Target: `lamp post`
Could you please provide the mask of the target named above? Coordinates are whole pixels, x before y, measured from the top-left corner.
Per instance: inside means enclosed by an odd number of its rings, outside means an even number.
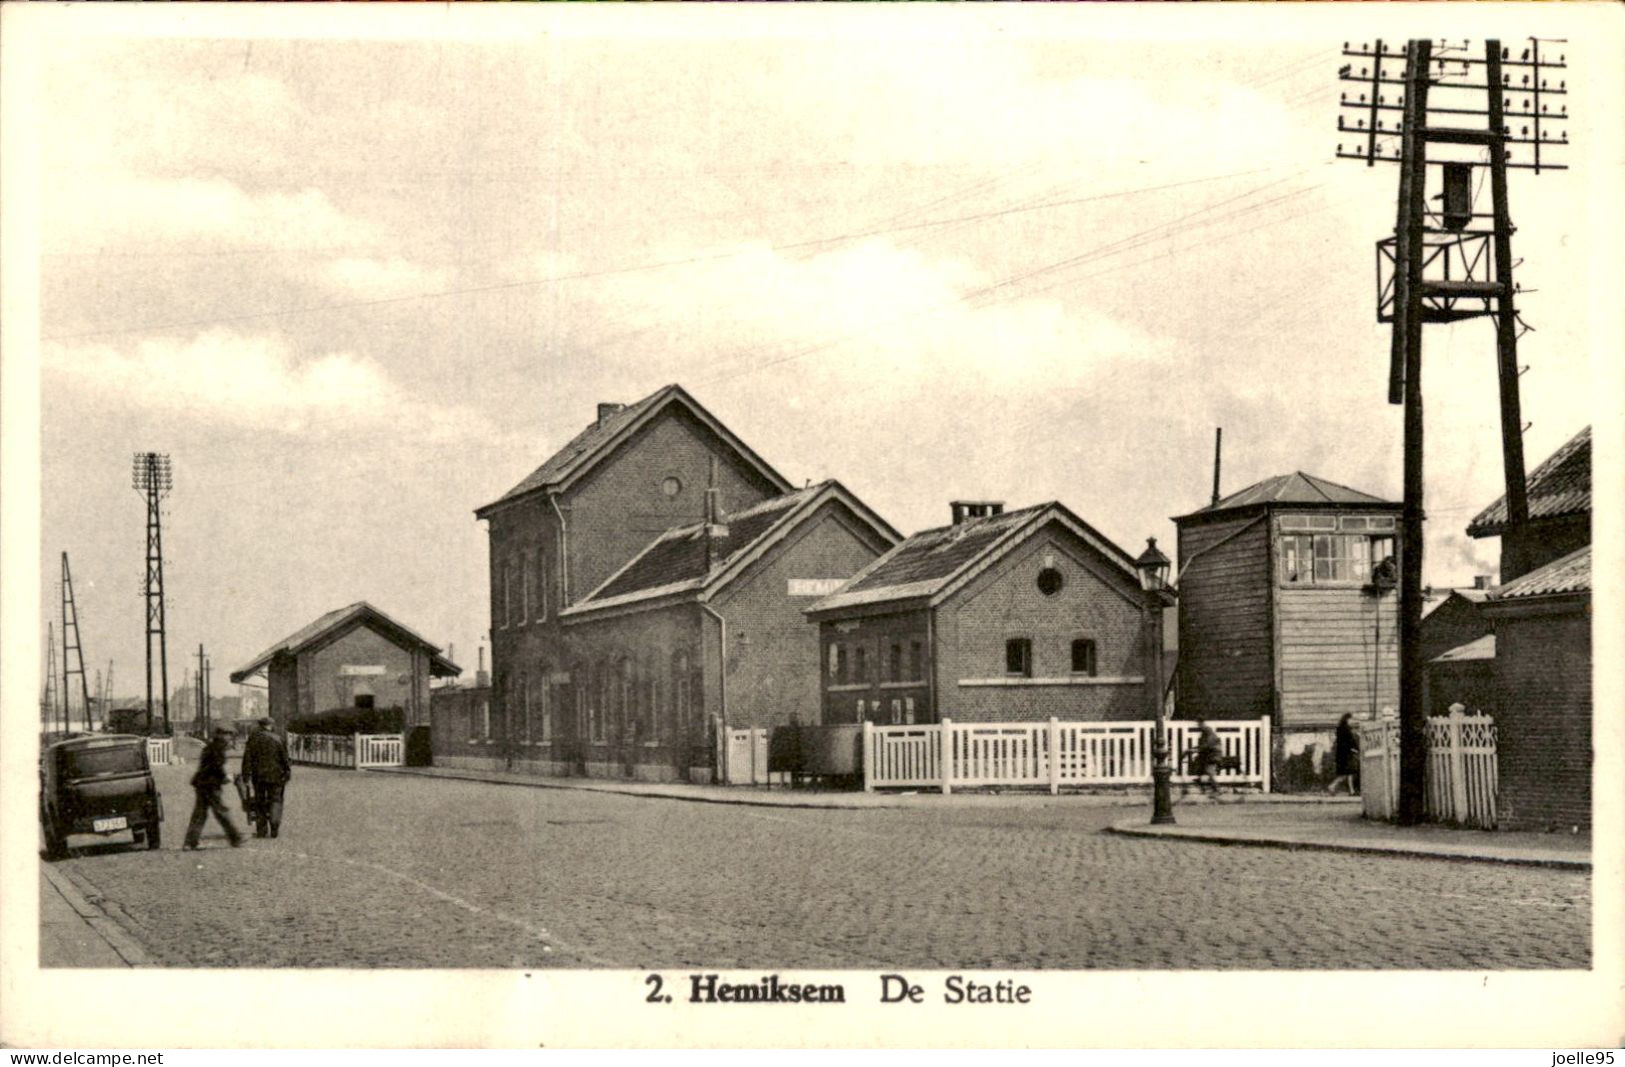
[[[1144,595],[1143,604],[1144,631],[1149,653],[1151,705],[1155,724],[1152,752],[1153,804],[1152,825],[1175,824],[1171,800],[1170,784],[1172,770],[1164,710],[1164,695],[1162,681],[1162,611],[1172,598],[1168,580],[1171,560],[1157,548],[1155,537],[1147,539],[1147,547],[1134,563]]]

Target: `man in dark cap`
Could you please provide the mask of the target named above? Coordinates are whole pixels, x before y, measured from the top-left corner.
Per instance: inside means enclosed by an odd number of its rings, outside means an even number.
[[[239,773],[251,784],[256,837],[278,837],[283,808],[283,797],[286,784],[291,776],[291,764],[284,745],[273,730],[273,719],[261,718],[246,743]]]
[[[227,808],[221,798],[221,790],[227,780],[227,760],[229,741],[233,731],[224,726],[215,728],[212,736],[203,749],[197,771],[190,780],[195,792],[195,804],[186,833],[183,848],[198,849],[201,832],[211,810],[224,829],[232,847],[239,847],[242,842],[242,836],[231,821]]]

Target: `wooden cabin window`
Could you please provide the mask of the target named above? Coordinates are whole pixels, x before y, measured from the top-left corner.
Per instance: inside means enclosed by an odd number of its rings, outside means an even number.
[[[1394,539],[1391,535],[1339,534],[1286,534],[1279,538],[1280,581],[1284,584],[1329,584],[1370,582],[1373,565],[1392,556]]]
[[[1080,639],[1071,641],[1071,671],[1075,674],[1095,676],[1097,672],[1097,662],[1096,643],[1091,639]]]
[[[1031,642],[1029,638],[1010,638],[1006,643],[1006,674],[1011,676],[1032,677],[1032,667]]]

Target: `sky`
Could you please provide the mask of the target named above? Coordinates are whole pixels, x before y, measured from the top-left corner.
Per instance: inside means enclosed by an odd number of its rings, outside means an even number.
[[[1397,168],[1335,159],[1342,41],[1406,35],[1398,13],[1287,22],[1084,18],[1082,11],[900,13],[625,15],[546,11],[462,18],[449,11],[338,39],[317,16],[279,25],[248,11],[41,36],[37,55],[41,627],[59,617],[60,553],[70,554],[86,671],[114,666],[118,696],[143,691],[145,506],[129,482],[132,452],[168,452],[175,474],[163,515],[171,686],[204,643],[220,695],[228,672],[323,612],[365,599],[472,666],[489,621],[486,532],[472,510],[501,496],[592,419],[597,401],[630,402],[677,381],[794,484],[836,477],[905,534],[947,522],[949,499],[1060,500],[1132,554],[1210,498],[1215,427],[1224,428],[1223,492],[1296,469],[1395,500],[1401,493],[1401,409],[1386,402],[1390,328],[1375,321],[1374,243],[1394,230]],[[1618,288],[1595,270],[1597,193],[1621,167],[1583,134],[1618,115],[1585,72],[1618,57],[1574,39],[1568,49],[1573,170],[1510,178],[1526,335],[1518,352],[1530,468],[1595,418],[1618,422],[1619,401],[1596,399],[1593,307]],[[1467,540],[1463,527],[1503,491],[1492,324],[1486,319],[1426,330],[1427,582],[1457,586],[1496,569],[1497,544]],[[1513,40],[1569,16],[1514,7],[1484,28]]]

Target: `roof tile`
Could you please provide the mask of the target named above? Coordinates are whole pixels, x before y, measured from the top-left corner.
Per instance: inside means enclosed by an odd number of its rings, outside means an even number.
[[[1532,520],[1590,513],[1591,426],[1587,426],[1532,471],[1527,480],[1528,513]],[[1473,538],[1497,536],[1503,532],[1508,518],[1506,499],[1504,495],[1472,520],[1466,531]]]
[[[1491,603],[1542,596],[1591,591],[1591,546],[1587,545],[1566,556],[1553,561],[1501,587]]]

